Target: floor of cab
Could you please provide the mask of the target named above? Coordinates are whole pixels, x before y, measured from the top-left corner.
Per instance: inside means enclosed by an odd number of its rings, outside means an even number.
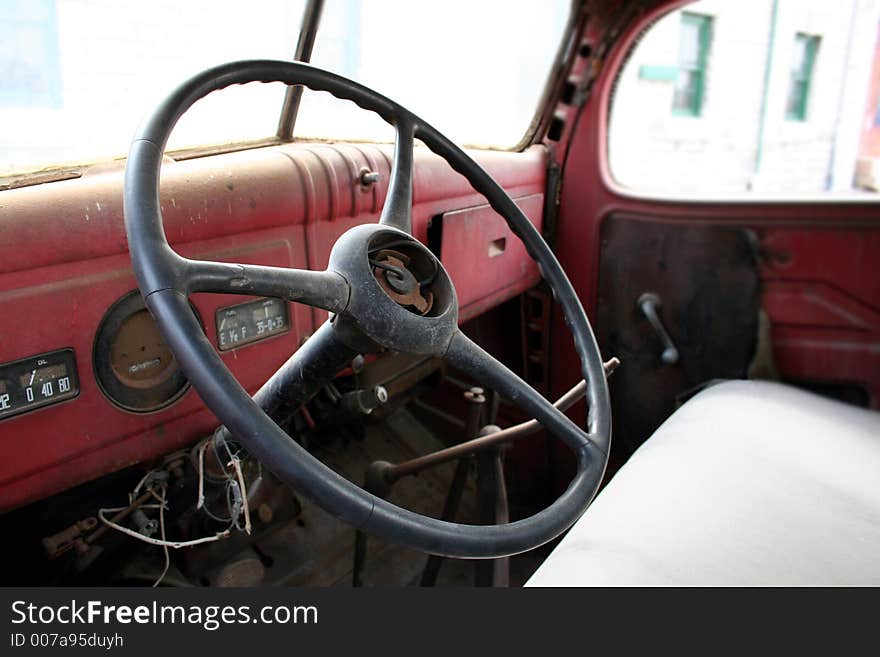
[[[303,509],[299,516],[258,543],[255,550],[246,550],[231,562],[259,557],[265,569],[262,585],[301,586],[351,586],[355,532],[350,526],[332,517],[313,504],[301,499]],[[406,409],[400,409],[380,423],[369,426],[364,441],[354,441],[342,448],[337,445],[312,449],[315,456],[349,480],[361,485],[366,466],[376,460],[399,462],[445,447],[444,443]],[[362,585],[386,587],[418,586],[428,557],[423,553],[371,537],[369,537]],[[456,464],[450,463],[398,482],[393,489],[391,501],[408,509],[436,517],[440,515]],[[475,561],[445,559],[442,564],[437,581],[437,586],[473,586],[475,575]],[[525,582],[541,561],[541,555],[527,554],[510,559],[510,586],[518,586]],[[457,520],[474,524],[478,515],[474,477],[470,475]]]

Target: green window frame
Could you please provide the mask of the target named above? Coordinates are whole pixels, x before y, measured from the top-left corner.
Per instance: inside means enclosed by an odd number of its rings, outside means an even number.
[[[795,36],[795,41],[786,106],[786,119],[793,121],[806,121],[807,117],[809,95],[817,52],[819,47],[820,37],[797,32]]]
[[[681,16],[681,36],[679,46],[679,67],[674,91],[672,112],[676,115],[697,117],[701,115],[703,107],[708,56],[712,35],[712,16],[683,12]]]

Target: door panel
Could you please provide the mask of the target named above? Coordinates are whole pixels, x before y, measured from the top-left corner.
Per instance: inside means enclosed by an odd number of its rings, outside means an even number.
[[[582,40],[587,54],[575,68],[572,80],[584,90],[583,105],[560,103],[555,114],[566,122],[559,132],[559,163],[564,165],[561,184],[556,251],[592,321],[599,326],[600,345],[606,358],[621,354],[623,362],[612,379],[614,405],[636,415],[640,409],[627,405],[629,366],[639,373],[640,363],[657,357],[657,342],[631,353],[632,344],[611,334],[628,322],[634,338],[639,338],[634,317],[611,316],[633,311],[632,276],[651,278],[642,261],[647,253],[637,250],[643,239],[635,234],[628,250],[614,243],[615,223],[624,218],[691,229],[722,227],[754,235],[759,308],[767,319],[767,326],[757,325],[762,357],[770,361],[780,379],[880,409],[880,332],[877,328],[880,296],[880,205],[871,194],[860,193],[836,201],[830,198],[784,200],[781,196],[720,199],[683,195],[641,196],[615,182],[608,166],[610,108],[622,67],[644,32],[672,7],[686,3],[656,1],[640,11],[609,13],[593,19]],[[553,337],[553,396],[563,394],[581,375],[562,317],[556,313]],[[671,241],[667,259],[681,272],[692,271],[692,279],[679,274],[683,286],[696,290],[714,275],[706,254]],[[678,330],[698,332],[706,329],[693,319],[690,327],[674,326],[684,316],[670,308],[662,316]],[[725,348],[745,353],[756,335],[743,331],[741,338],[728,341]],[[665,386],[686,389],[683,373],[667,367]],[[697,119],[677,123],[682,131],[698,131],[701,124]],[[614,445],[623,434],[620,411],[615,415]],[[654,269],[658,284],[674,274]],[[653,422],[647,422],[636,440],[644,440]],[[668,393],[664,392],[666,413],[674,410]],[[644,324],[642,340],[648,340],[652,330]],[[709,310],[713,299],[696,297]],[[746,121],[746,117],[735,114],[730,121]],[[584,418],[582,407],[574,413],[580,421]],[[634,145],[633,157],[638,157],[638,143]],[[729,123],[729,129],[746,127]]]
[[[744,378],[755,353],[758,334],[759,279],[754,234],[741,228],[670,223],[643,218],[614,215],[603,223],[597,306],[595,316],[597,337],[604,354],[617,356],[623,362],[610,382],[617,445],[630,453],[668,417],[682,393],[718,378]],[[675,362],[663,362],[664,344],[639,305],[645,294],[654,295],[659,302],[656,311],[675,348]]]
[[[763,257],[761,276],[763,289],[762,304],[770,320],[775,361],[782,379],[810,387],[833,388],[858,388],[865,403],[875,408],[880,407],[880,273],[877,269],[880,262],[880,229],[829,229],[781,229],[763,230],[760,238]]]

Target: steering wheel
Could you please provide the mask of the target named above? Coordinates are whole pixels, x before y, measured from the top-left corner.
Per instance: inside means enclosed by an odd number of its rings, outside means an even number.
[[[588,507],[605,472],[611,431],[609,395],[598,346],[587,318],[569,280],[546,242],[506,192],[471,158],[439,132],[397,103],[351,80],[302,63],[250,59],[209,69],[181,85],[143,122],[130,148],[125,174],[124,217],[131,258],[139,288],[168,345],[201,398],[239,442],[279,478],[331,514],[365,532],[433,554],[462,558],[492,558],[524,552],[553,539],[572,525]],[[179,118],[198,99],[231,85],[260,81],[300,85],[335,95],[376,113],[397,130],[388,194],[378,224],[359,225],[345,232],[333,246],[326,272],[193,260],[181,257],[167,244],[160,207],[160,170],[167,138]],[[361,489],[314,458],[271,419],[296,410],[324,386],[358,353],[373,353],[384,349],[442,358],[519,406],[575,452],[577,472],[562,496],[533,516],[503,525],[471,525],[446,522],[406,510]],[[528,384],[459,331],[456,289],[439,260],[410,233],[414,138],[421,140],[484,196],[526,246],[561,307],[581,361],[588,405],[587,430],[581,429]],[[187,299],[196,291],[278,297],[331,311],[331,318],[310,337],[252,398],[230,373],[207,338]]]

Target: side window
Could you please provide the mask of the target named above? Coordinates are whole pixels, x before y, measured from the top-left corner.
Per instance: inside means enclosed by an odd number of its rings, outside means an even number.
[[[696,196],[731,199],[757,197],[793,198],[837,193],[869,200],[880,187],[880,47],[880,2],[829,3],[825,0],[751,0],[747,2],[699,0],[667,14],[648,27],[635,44],[618,77],[609,109],[608,150],[609,169],[615,183],[623,189],[654,196]]]

